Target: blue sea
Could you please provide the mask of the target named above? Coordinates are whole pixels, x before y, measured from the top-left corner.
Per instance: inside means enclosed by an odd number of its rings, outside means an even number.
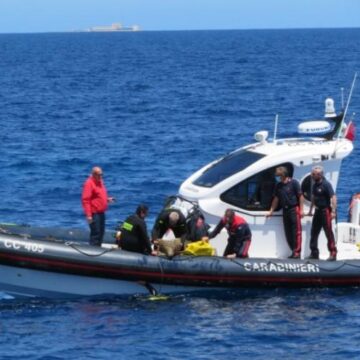
[[[134,33],[104,33],[0,34],[0,151],[1,191],[0,222],[87,229],[80,202],[82,186],[94,165],[103,167],[107,189],[117,200],[107,213],[107,227],[110,231],[143,201],[150,206],[149,229],[167,196],[176,194],[180,183],[201,166],[229,151],[251,142],[256,131],[267,130],[273,135],[275,114],[279,114],[278,137],[293,135],[300,120],[323,117],[325,97],[333,96],[337,110],[341,109],[341,87],[346,99],[355,72],[360,70],[360,29],[314,30],[138,32]],[[16,300],[0,293],[0,359],[276,359],[356,359],[360,358],[360,288],[338,289],[306,289],[244,290],[221,295],[175,296],[165,301],[151,301],[146,297],[50,301],[43,299]],[[343,171],[337,191],[339,202],[339,220],[346,220],[348,199],[353,192],[360,191],[360,168],[358,138],[353,152],[343,163]],[[360,112],[360,82],[355,87],[348,114]]]

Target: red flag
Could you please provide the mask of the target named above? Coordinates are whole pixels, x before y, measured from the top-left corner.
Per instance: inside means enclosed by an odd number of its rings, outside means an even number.
[[[356,129],[354,124],[351,120],[346,129],[345,135],[345,138],[351,141],[354,141],[356,132]]]

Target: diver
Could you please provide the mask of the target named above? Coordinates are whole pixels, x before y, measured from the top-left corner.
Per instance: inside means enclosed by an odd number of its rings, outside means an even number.
[[[205,222],[205,218],[203,214],[199,212],[199,213],[193,216],[192,217],[188,222],[187,229],[186,240],[192,242],[200,240],[209,236],[209,230],[210,226]]]
[[[169,208],[163,210],[158,216],[155,222],[152,232],[152,240],[154,241],[162,238],[169,229],[174,233],[175,238],[180,238],[185,241],[187,231],[186,220],[184,216],[181,211],[176,209]]]
[[[176,255],[179,255],[182,250],[184,249],[187,232],[187,228],[186,219],[180,210],[171,208],[166,208],[159,214],[155,222],[152,232],[152,241],[154,245],[154,249],[158,250],[160,255],[163,254],[170,258]]]

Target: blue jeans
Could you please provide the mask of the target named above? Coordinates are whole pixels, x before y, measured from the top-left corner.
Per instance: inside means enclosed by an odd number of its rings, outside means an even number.
[[[89,224],[90,228],[90,239],[89,241],[90,245],[97,246],[101,246],[102,243],[105,230],[105,213],[94,213],[96,214],[92,214],[93,219],[93,223]]]

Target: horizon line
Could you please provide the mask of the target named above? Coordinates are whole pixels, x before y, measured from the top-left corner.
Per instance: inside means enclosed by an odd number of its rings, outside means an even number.
[[[60,30],[38,31],[32,31],[26,32],[22,31],[16,32],[11,31],[9,32],[0,32],[0,35],[31,34],[48,34],[55,33],[53,34],[66,33],[92,33],[90,34],[99,33],[131,33],[154,32],[177,32],[200,31],[269,31],[304,30],[330,30],[353,29],[360,29],[360,27],[354,26],[343,26],[329,27],[323,26],[325,27],[293,27],[285,28],[287,27],[255,28],[225,28],[203,29],[154,29],[150,30],[142,29],[135,31],[103,31],[99,32],[95,31],[75,30]]]

